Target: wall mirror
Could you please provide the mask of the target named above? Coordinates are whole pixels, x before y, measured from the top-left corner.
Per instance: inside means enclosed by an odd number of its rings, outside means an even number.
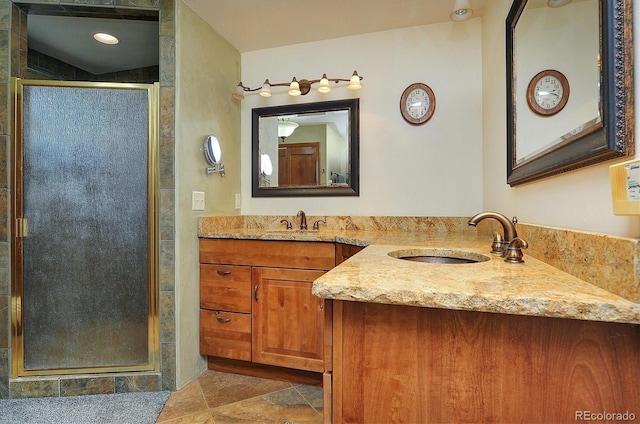
[[[632,0],[514,0],[506,21],[507,52],[507,182],[513,186],[615,158],[634,154]]]
[[[252,109],[252,197],[321,196],[359,196],[359,98],[333,101],[257,108]]]

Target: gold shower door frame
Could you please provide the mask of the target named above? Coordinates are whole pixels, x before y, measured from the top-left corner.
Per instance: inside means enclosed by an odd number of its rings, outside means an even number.
[[[11,276],[12,282],[11,303],[12,377],[41,376],[127,372],[160,372],[158,253],[158,232],[159,214],[157,180],[158,170],[158,150],[159,126],[158,119],[159,97],[159,83],[152,84],[29,80],[12,78],[12,105],[13,115],[11,141],[12,173],[12,204],[9,230],[11,234]],[[146,364],[118,366],[100,366],[89,368],[62,368],[29,370],[24,368],[23,299],[23,237],[27,236],[28,228],[23,216],[23,155],[22,146],[24,86],[64,87],[104,89],[143,90],[147,92],[148,106],[147,189],[147,299],[148,305],[147,328],[148,340],[147,347],[148,359]]]

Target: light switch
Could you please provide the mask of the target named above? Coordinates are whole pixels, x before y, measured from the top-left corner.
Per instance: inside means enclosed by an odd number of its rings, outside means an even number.
[[[205,193],[200,191],[192,191],[192,210],[195,211],[201,211],[205,210]]]

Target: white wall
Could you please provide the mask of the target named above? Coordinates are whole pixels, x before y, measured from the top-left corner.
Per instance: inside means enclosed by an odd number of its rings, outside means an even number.
[[[291,214],[301,208],[312,214],[329,214],[466,216],[481,210],[496,210],[528,223],[631,237],[640,237],[640,217],[613,216],[608,171],[609,165],[622,161],[612,161],[512,188],[506,182],[506,121],[505,20],[511,0],[488,1],[484,16],[464,23],[446,23],[289,46],[242,54],[242,82],[253,87],[260,86],[266,77],[273,82],[289,81],[294,75],[300,78],[318,78],[324,72],[333,77],[347,77],[355,68],[364,77],[362,90],[353,93],[344,88],[335,88],[326,96],[315,93],[295,98],[279,93],[267,100],[255,95],[243,99],[241,121],[243,214]],[[250,108],[292,103],[339,99],[352,96],[361,98],[361,196],[353,198],[309,198],[275,199],[251,198]],[[423,81],[433,88],[438,99],[435,117],[422,127],[412,127],[403,121],[398,111],[399,94],[409,83]],[[633,29],[637,41],[640,31]]]
[[[482,27],[483,75],[483,167],[484,210],[497,210],[509,216],[517,216],[521,222],[636,238],[640,238],[640,217],[613,216],[608,167],[623,160],[612,161],[512,188],[506,184],[506,103],[505,22],[511,0],[487,1]],[[640,87],[639,71],[635,69],[635,102],[638,106]],[[639,56],[640,25],[634,29],[636,61]],[[634,8],[634,21],[640,20],[640,9]],[[636,124],[640,109],[636,105]],[[635,158],[640,158],[637,146]]]
[[[287,95],[285,88],[272,87],[273,97],[265,99],[257,95],[248,95],[242,102],[242,215],[295,214],[298,209],[303,209],[309,214],[329,214],[421,216],[469,216],[482,210],[482,127],[481,22],[479,18],[462,23],[446,23],[287,46],[242,54],[242,82],[253,88],[261,85],[267,77],[272,82],[288,82],[293,77],[311,79],[320,78],[324,72],[332,78],[349,78],[354,69],[364,77],[361,90],[353,92],[342,86],[332,85],[332,91],[324,96],[314,90],[307,95],[294,98]],[[251,108],[258,107],[339,99],[360,97],[360,169],[361,189],[359,197],[315,198],[251,198]],[[413,82],[424,82],[434,90],[436,97],[436,110],[432,119],[424,125],[415,127],[405,122],[399,113],[399,101],[402,91]]]

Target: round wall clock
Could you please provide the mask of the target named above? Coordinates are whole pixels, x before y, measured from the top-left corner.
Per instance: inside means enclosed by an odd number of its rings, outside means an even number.
[[[415,83],[408,86],[403,92],[400,101],[400,110],[403,118],[409,123],[415,125],[421,125],[428,121],[434,114],[436,102],[434,93],[430,87],[422,83]]]
[[[556,114],[562,110],[568,102],[570,90],[568,79],[561,72],[554,70],[544,70],[535,75],[529,83],[527,90],[527,103],[533,112],[543,116],[550,116]]]

